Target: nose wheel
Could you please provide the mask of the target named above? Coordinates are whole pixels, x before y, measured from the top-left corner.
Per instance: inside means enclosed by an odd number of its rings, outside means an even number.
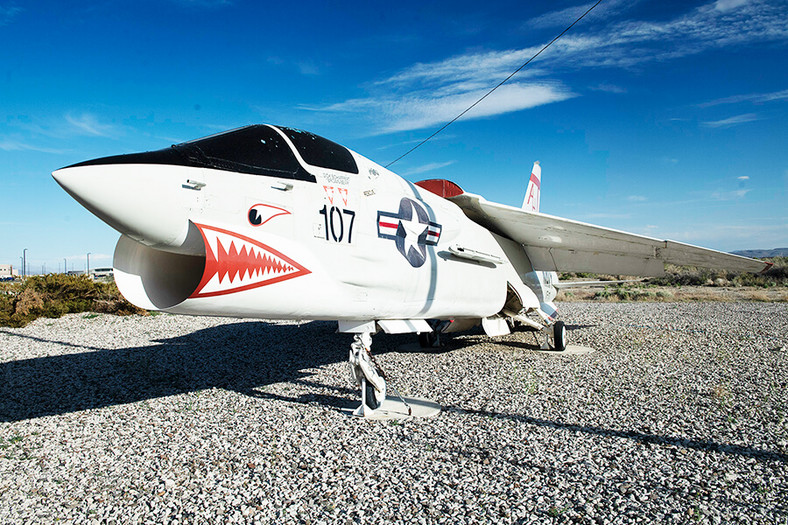
[[[552,338],[553,342],[553,348],[558,351],[565,351],[567,344],[565,323],[562,321],[558,321],[553,325],[552,330],[553,334]]]

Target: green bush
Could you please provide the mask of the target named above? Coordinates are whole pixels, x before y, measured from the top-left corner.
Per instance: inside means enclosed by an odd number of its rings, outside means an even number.
[[[32,276],[20,283],[4,283],[0,290],[0,326],[20,327],[39,317],[56,318],[68,313],[88,312],[111,313],[121,315],[147,312],[132,305],[121,296],[114,282],[94,281],[85,276],[70,276],[62,274],[49,274],[44,276]]]

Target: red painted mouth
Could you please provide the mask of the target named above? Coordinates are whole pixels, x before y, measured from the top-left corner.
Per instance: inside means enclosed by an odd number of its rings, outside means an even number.
[[[273,284],[311,273],[309,270],[277,250],[248,237],[223,229],[207,225],[195,224],[202,234],[206,253],[206,263],[202,278],[191,298],[211,297],[239,292]]]

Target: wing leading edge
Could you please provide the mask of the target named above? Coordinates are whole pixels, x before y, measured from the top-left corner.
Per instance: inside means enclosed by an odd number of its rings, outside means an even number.
[[[522,244],[535,270],[563,272],[571,271],[641,276],[663,276],[665,263],[735,271],[762,272],[772,265],[766,262],[669,240],[662,240],[539,213],[528,212],[521,209],[488,201],[479,195],[467,193],[447,197],[462,209],[469,218],[492,231]]]

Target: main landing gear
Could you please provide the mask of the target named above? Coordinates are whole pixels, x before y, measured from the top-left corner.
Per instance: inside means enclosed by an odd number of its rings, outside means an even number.
[[[378,409],[386,398],[386,384],[385,377],[382,371],[372,358],[371,351],[372,334],[367,332],[355,334],[349,356],[349,360],[351,367],[351,372],[357,384],[361,386],[362,403],[352,414],[359,417],[366,417],[368,411]]]
[[[407,419],[413,417],[435,417],[440,411],[440,405],[428,400],[401,396],[393,386],[389,387],[396,395],[387,397],[387,384],[384,373],[371,354],[372,332],[355,333],[349,354],[349,361],[352,375],[355,381],[361,388],[361,405],[350,413],[354,416],[370,419]]]

